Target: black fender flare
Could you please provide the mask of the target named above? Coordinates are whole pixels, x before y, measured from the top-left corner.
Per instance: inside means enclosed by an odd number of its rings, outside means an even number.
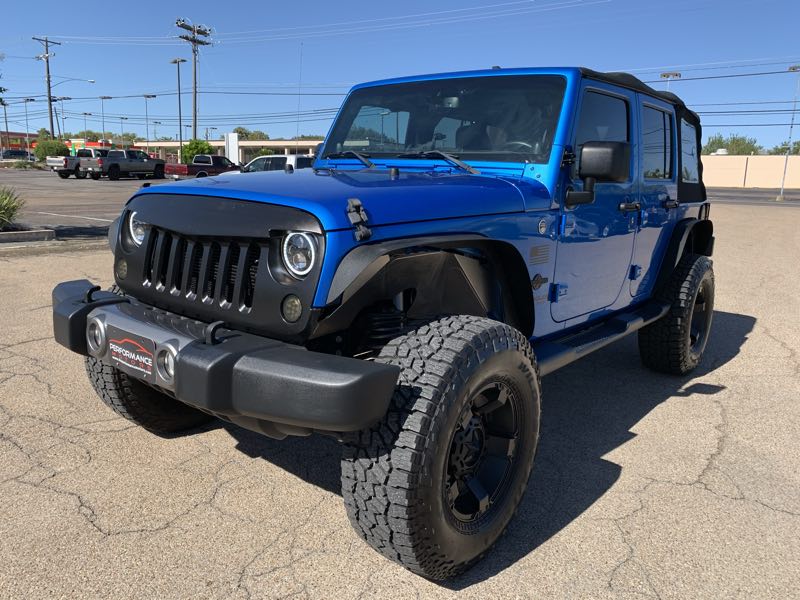
[[[712,257],[714,244],[713,222],[708,219],[687,218],[678,222],[675,227],[668,247],[663,259],[655,285],[656,292],[660,291],[666,284],[675,268],[686,252]]]
[[[350,251],[341,261],[333,277],[327,296],[330,309],[320,322],[315,337],[349,326],[359,311],[380,295],[386,295],[419,284],[438,288],[446,305],[437,310],[436,300],[439,296],[430,292],[425,299],[425,309],[432,314],[458,306],[468,313],[485,315],[493,309],[505,316],[504,320],[530,337],[533,329],[533,297],[525,261],[513,245],[475,234],[454,234],[395,239],[359,246]],[[476,250],[480,258],[457,252],[458,248]],[[496,298],[490,284],[491,278],[499,284],[500,295]],[[442,279],[431,278],[433,273],[442,274]]]

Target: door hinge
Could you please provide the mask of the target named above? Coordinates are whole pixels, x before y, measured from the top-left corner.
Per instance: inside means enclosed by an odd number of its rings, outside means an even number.
[[[373,232],[367,227],[368,219],[367,215],[360,200],[356,198],[348,198],[347,215],[349,220],[355,229],[355,240],[360,241],[369,239]]]
[[[551,302],[558,302],[560,297],[567,295],[568,291],[568,285],[561,283],[553,283],[550,287],[549,294]]]
[[[577,158],[571,147],[567,146],[564,150],[561,166],[566,167],[575,164]]]

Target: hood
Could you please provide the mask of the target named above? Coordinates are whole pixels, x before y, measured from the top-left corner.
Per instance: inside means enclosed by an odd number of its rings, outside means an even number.
[[[142,188],[138,194],[190,194],[243,200],[288,206],[309,212],[318,218],[326,231],[352,228],[346,212],[349,198],[359,199],[367,213],[370,227],[408,222],[524,211],[523,197],[514,180],[499,177],[448,172],[401,172],[394,180],[387,169],[348,171],[315,171],[311,169],[301,169],[291,173],[279,171],[216,176]]]

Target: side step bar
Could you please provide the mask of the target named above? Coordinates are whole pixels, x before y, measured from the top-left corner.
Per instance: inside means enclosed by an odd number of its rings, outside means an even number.
[[[651,301],[629,312],[621,313],[598,325],[581,331],[571,333],[561,338],[534,343],[533,348],[536,354],[541,376],[546,375],[570,363],[612,343],[665,316],[671,307],[668,303]]]

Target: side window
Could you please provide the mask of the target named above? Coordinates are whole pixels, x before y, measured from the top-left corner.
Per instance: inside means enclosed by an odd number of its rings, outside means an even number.
[[[270,160],[269,170],[281,170],[285,168],[287,160],[286,157],[272,157]]]
[[[192,160],[196,164],[211,164],[212,161],[210,156],[206,155],[198,155]]]
[[[643,109],[642,135],[643,147],[643,173],[645,178],[652,179],[672,179],[672,115],[661,110],[646,106]]]
[[[267,158],[258,158],[255,162],[251,164],[249,170],[254,172],[261,171],[265,170],[265,166],[267,162]]]
[[[583,99],[575,139],[575,153],[579,158],[581,149],[586,142],[593,141],[607,141],[630,142],[629,127],[629,113],[628,102],[624,99],[593,91],[587,91]],[[578,165],[576,164],[573,171],[573,178],[577,177]]]
[[[314,162],[314,157],[297,157],[295,168],[300,169],[304,168],[308,168],[312,166]]]
[[[699,156],[697,144],[697,136],[695,127],[682,119],[681,124],[681,181],[685,183],[699,183]]]

